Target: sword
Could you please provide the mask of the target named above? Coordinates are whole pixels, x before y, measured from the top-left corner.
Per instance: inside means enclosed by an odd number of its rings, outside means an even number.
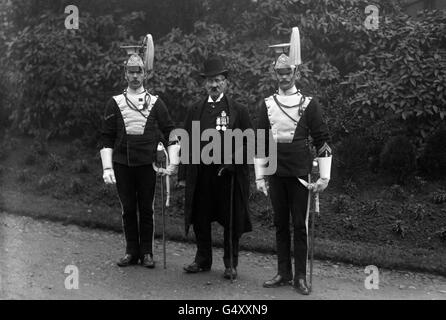
[[[319,192],[315,192],[315,207],[314,211],[310,210],[309,210],[310,204],[311,195],[309,195],[308,208],[308,209],[310,212],[311,225],[310,230],[310,270],[309,289],[310,293],[312,292],[313,276],[313,272],[314,250],[314,241],[315,231],[314,233],[315,225],[314,226],[315,217],[314,212],[318,215],[320,214],[319,197]],[[302,179],[298,178],[301,184],[308,188],[310,193],[311,193],[313,188],[313,184]]]
[[[166,175],[166,202],[164,202],[164,183],[162,173],[165,172],[165,169],[168,165],[168,155],[162,143],[160,142],[157,148],[157,164],[153,163],[153,168],[160,176],[161,205],[162,223],[162,231],[163,253],[163,265],[166,270],[166,251],[165,228],[166,220],[165,215],[165,206],[169,208],[170,202],[170,182],[169,177],[170,176]],[[165,166],[163,169],[163,161]]]
[[[230,198],[230,208],[229,235],[229,239],[230,267],[231,268],[230,275],[230,280],[232,284],[233,282],[233,272],[232,274],[233,266],[233,243],[232,239],[233,233],[232,227],[233,229],[233,203],[234,183],[234,175],[236,174],[231,174],[231,188],[230,193],[231,191]]]

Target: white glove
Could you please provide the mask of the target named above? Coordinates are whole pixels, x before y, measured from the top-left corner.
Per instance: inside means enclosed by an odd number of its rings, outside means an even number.
[[[320,178],[315,182],[317,183],[310,184],[309,189],[313,191],[314,192],[320,192],[324,191],[327,187],[329,182],[329,179],[325,178]]]
[[[178,165],[180,162],[180,150],[181,148],[179,144],[174,144],[169,146],[168,146],[167,150],[169,158],[169,163],[174,165]]]
[[[153,168],[157,175],[160,176],[164,176],[168,174],[167,169],[168,168],[163,168],[161,167],[159,168],[155,166],[155,163],[153,163]]]
[[[117,182],[116,181],[113,168],[112,157],[113,153],[113,149],[109,148],[103,148],[100,152],[101,159],[103,168],[103,178],[105,183],[108,184],[114,184]]]
[[[114,175],[114,170],[110,168],[106,169],[105,169],[103,173],[103,177],[105,184],[116,184],[115,173]]]
[[[256,181],[256,186],[257,190],[263,193],[264,193],[265,196],[268,196],[268,187],[266,182],[265,179],[259,179],[257,180]]]
[[[176,174],[178,167],[178,165],[174,164],[169,164],[165,170],[165,173],[170,176],[171,175],[172,175]]]

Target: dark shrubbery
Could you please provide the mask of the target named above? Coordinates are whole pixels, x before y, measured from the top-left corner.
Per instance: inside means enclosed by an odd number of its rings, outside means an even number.
[[[431,201],[436,204],[439,204],[446,203],[446,192],[434,192],[431,197]]]
[[[76,160],[75,159],[73,166],[73,171],[76,173],[89,173],[90,171],[89,164],[87,160],[82,159],[78,160],[80,159]]]
[[[341,174],[347,177],[353,177],[357,175],[357,173],[362,172],[368,168],[369,149],[367,143],[366,144],[363,137],[354,135],[352,136],[348,136],[346,137],[336,145],[334,152],[336,154],[335,161],[336,162]]]
[[[38,184],[39,190],[46,190],[51,188],[55,186],[57,182],[57,181],[56,177],[52,174],[48,174],[44,176],[43,176],[39,179]]]
[[[71,178],[67,186],[66,187],[65,192],[66,192],[68,196],[75,194],[79,194],[84,190],[84,186],[81,179],[77,178]]]
[[[13,3],[7,16],[10,35],[0,31],[0,40],[5,40],[6,46],[0,41],[0,63],[10,83],[0,85],[0,89],[14,85],[21,96],[14,100],[18,108],[11,108],[8,115],[20,129],[27,133],[48,132],[47,137],[58,135],[77,136],[94,148],[98,133],[98,127],[105,103],[112,95],[120,92],[125,85],[122,64],[126,56],[118,45],[136,43],[145,32],[164,36],[155,38],[155,65],[154,76],[148,83],[150,90],[165,100],[174,119],[180,124],[187,107],[203,93],[202,82],[199,73],[203,60],[210,54],[224,55],[230,74],[230,93],[255,115],[254,108],[266,96],[275,91],[276,81],[270,70],[274,54],[266,47],[271,44],[288,41],[291,27],[300,26],[302,44],[301,87],[310,94],[318,98],[326,111],[327,121],[332,132],[334,142],[339,142],[341,171],[349,175],[365,162],[372,168],[377,166],[383,137],[395,136],[394,127],[410,138],[420,151],[431,130],[444,120],[446,101],[444,80],[446,76],[446,36],[444,29],[446,11],[427,11],[417,18],[408,17],[392,2],[381,0],[374,1],[385,18],[380,23],[378,30],[368,30],[364,27],[366,0],[338,0],[328,1],[288,0],[240,1],[228,0],[223,4],[218,1],[190,2],[194,9],[188,9],[194,17],[200,17],[201,21],[181,18],[183,29],[174,29],[167,34],[158,30],[146,30],[141,35],[140,28],[151,17],[145,12],[147,5],[135,6],[139,12],[113,11],[114,6],[107,4],[104,16],[87,10],[83,13],[79,30],[64,30],[64,15],[57,10],[49,10],[48,1],[37,1],[46,5],[39,7],[36,2],[18,1]],[[171,18],[173,2],[169,1],[162,6],[155,6],[161,17],[166,10]],[[358,151],[348,152],[349,145],[356,146]],[[57,1],[59,7],[63,9],[63,2]],[[38,8],[39,14],[29,14]],[[0,113],[4,111],[0,102]]]
[[[57,171],[61,169],[64,163],[64,161],[59,155],[51,153],[52,154],[49,154],[47,162],[47,166],[48,170],[53,171]]]
[[[446,128],[442,128],[437,131],[431,136],[427,140],[426,146],[424,150],[423,154],[420,160],[420,166],[424,171],[430,175],[438,178],[445,177],[446,173]]]
[[[416,152],[414,146],[407,137],[401,136],[393,137],[388,140],[383,149],[380,156],[380,162],[381,168],[392,176],[395,182],[402,183],[406,182],[408,178],[414,174],[416,170]]]
[[[35,165],[38,159],[38,156],[36,152],[30,151],[25,156],[23,162],[26,166],[31,166]]]

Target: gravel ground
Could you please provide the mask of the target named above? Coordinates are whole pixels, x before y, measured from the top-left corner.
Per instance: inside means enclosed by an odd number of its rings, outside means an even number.
[[[195,253],[195,247],[189,244],[167,241],[167,270],[162,267],[162,245],[160,241],[155,241],[155,257],[157,264],[156,269],[147,269],[140,266],[122,268],[116,267],[116,261],[123,253],[124,243],[122,234],[33,219],[1,212],[0,217],[0,299],[60,299],[77,300],[110,299],[203,300],[251,300],[342,299],[378,299],[390,300],[425,299],[446,300],[446,278],[429,274],[379,269],[379,289],[374,290],[366,289],[364,283],[367,276],[363,267],[315,260],[313,293],[309,296],[298,295],[290,286],[273,289],[262,288],[262,282],[274,276],[276,269],[276,257],[264,254],[242,251],[239,258],[238,279],[232,283],[222,278],[223,266],[221,249],[214,249],[214,268],[209,272],[197,274],[185,274],[182,269],[184,265],[191,262]],[[75,266],[79,274],[79,289],[66,289],[65,282],[70,273],[65,273],[67,266]]]

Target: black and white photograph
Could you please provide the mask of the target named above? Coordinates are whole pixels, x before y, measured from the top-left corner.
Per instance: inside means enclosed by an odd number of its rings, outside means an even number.
[[[143,301],[172,319],[236,318],[271,319],[287,309],[299,316],[299,302],[338,300],[446,300],[446,0],[12,0],[0,0],[0,275],[0,301],[35,300],[108,300]]]

